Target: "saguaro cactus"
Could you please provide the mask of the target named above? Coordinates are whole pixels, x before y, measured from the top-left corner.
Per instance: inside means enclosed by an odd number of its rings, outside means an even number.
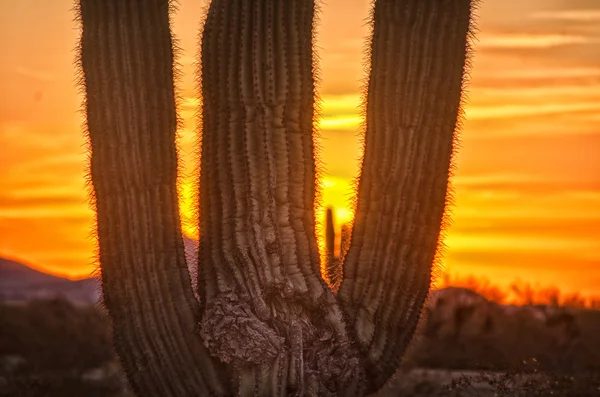
[[[336,236],[334,228],[333,208],[326,208],[325,229],[325,276],[328,283],[333,292],[337,293],[341,282],[342,270],[342,264],[340,256],[335,256],[335,242]],[[344,236],[342,234],[342,240],[344,240]],[[343,245],[340,250],[342,253]]]
[[[176,108],[173,77],[173,47],[169,23],[169,0],[80,0],[82,82],[85,87],[87,126],[91,150],[90,172],[96,215],[104,301],[113,323],[115,345],[133,390],[140,396],[257,395],[362,395],[378,390],[394,371],[414,331],[428,288],[444,210],[449,167],[462,87],[472,8],[470,0],[377,0],[374,5],[370,76],[367,89],[365,150],[350,246],[345,254],[342,280],[337,297],[321,276],[315,224],[314,95],[312,38],[315,0],[212,0],[202,35],[202,150],[200,184],[199,303],[194,296],[186,263],[177,204]]]

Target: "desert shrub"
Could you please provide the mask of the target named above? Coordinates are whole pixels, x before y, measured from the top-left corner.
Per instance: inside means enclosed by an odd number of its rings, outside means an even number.
[[[594,372],[570,373],[541,370],[539,361],[535,359],[525,360],[519,365],[501,373],[483,371],[474,375],[463,375],[455,379],[444,388],[462,396],[483,396],[492,395],[496,397],[519,397],[544,396],[581,397],[600,395],[600,373]]]
[[[408,357],[413,366],[424,368],[466,370],[484,370],[506,369],[532,357],[536,357],[541,368],[546,371],[565,371],[569,372],[600,371],[600,311],[562,308],[534,307],[515,307],[507,311],[494,303],[480,303],[428,308],[426,320],[422,327],[422,331]]]
[[[0,304],[0,357],[10,355],[16,355],[24,358],[28,366],[40,370],[48,369],[59,370],[78,369],[82,370],[98,367],[111,360],[114,356],[109,334],[108,324],[105,317],[93,306],[77,307],[62,298],[44,301],[40,300],[31,302],[25,305],[14,305]]]
[[[93,382],[87,381],[73,374],[58,374],[55,372],[41,373],[37,372],[29,372],[25,373],[20,373],[6,378],[5,383],[0,389],[0,395],[4,397],[115,397],[124,397],[123,386],[118,380],[110,379],[100,382]]]

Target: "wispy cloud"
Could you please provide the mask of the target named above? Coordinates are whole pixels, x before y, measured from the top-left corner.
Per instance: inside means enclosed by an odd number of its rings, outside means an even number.
[[[582,22],[589,22],[600,21],[600,10],[596,9],[580,9],[576,10],[547,10],[535,12],[531,14],[531,18],[543,20]]]
[[[360,125],[362,118],[357,115],[340,115],[338,116],[328,117],[324,117],[320,119],[318,124],[321,129],[332,129],[336,130],[338,129],[353,128]]]
[[[505,118],[525,116],[532,116],[536,115],[541,116],[551,114],[568,112],[589,111],[600,111],[600,102],[596,103],[590,102],[583,102],[579,103],[558,103],[536,104],[520,104],[510,105],[500,104],[493,106],[471,106],[465,108],[465,114],[468,119],[488,119]]]
[[[55,76],[51,73],[43,70],[28,68],[21,66],[17,66],[13,69],[15,73],[21,76],[33,79],[39,81],[44,82],[55,81]]]
[[[600,77],[600,67],[557,67],[553,65],[546,65],[548,66],[537,68],[523,68],[498,70],[488,74],[488,77],[500,77],[514,79],[538,79],[561,78],[575,78],[596,77]]]
[[[576,44],[582,44],[596,42],[597,39],[581,35],[555,34],[538,34],[516,33],[497,33],[495,34],[482,34],[479,40],[476,44],[476,48],[495,48],[506,49],[510,48],[519,49],[535,48],[537,49]]]

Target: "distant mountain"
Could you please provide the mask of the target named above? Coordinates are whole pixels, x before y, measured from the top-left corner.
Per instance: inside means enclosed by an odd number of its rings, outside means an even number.
[[[8,259],[0,257],[0,288],[3,290],[17,288],[31,288],[42,285],[51,285],[63,283],[68,280],[67,279],[51,275],[34,269],[22,263]]]
[[[61,296],[73,302],[86,304],[98,302],[101,296],[101,285],[99,279],[92,277],[79,280],[72,280],[62,277],[56,276],[34,269],[23,263],[0,257],[0,301],[22,302],[34,299],[48,299]],[[196,262],[198,242],[185,236],[184,241],[185,250],[193,284],[195,285],[197,270]]]
[[[87,278],[79,280],[73,280],[48,274],[34,269],[23,263],[0,257],[0,299],[7,301],[25,301],[33,299],[41,299],[52,298],[62,296],[72,301],[80,303],[94,303],[98,301],[100,294],[100,288],[98,280],[94,278]]]

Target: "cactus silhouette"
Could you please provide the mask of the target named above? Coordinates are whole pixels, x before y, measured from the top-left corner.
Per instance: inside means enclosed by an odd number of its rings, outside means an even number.
[[[341,279],[337,296],[321,275],[314,210],[316,193],[313,31],[315,0],[213,0],[208,9],[201,42],[202,149],[201,156],[197,301],[186,262],[178,207],[176,133],[178,126],[174,80],[174,50],[169,18],[173,6],[169,0],[79,0],[78,14],[82,27],[80,58],[90,152],[90,176],[96,217],[103,299],[113,324],[114,343],[133,391],[140,396],[205,396],[364,395],[378,390],[391,377],[412,337],[428,290],[446,203],[448,177],[469,45],[472,5],[470,0],[376,0],[373,7],[369,73],[366,94],[365,145],[352,230],[345,228],[341,262],[336,273]]]
[[[328,207],[326,211],[325,228],[325,276],[328,283],[333,292],[337,294],[342,278],[342,264],[341,257],[335,255],[335,240],[336,236],[334,226],[333,209]],[[347,235],[343,233],[342,236],[342,242]],[[341,251],[344,247],[340,247]]]

